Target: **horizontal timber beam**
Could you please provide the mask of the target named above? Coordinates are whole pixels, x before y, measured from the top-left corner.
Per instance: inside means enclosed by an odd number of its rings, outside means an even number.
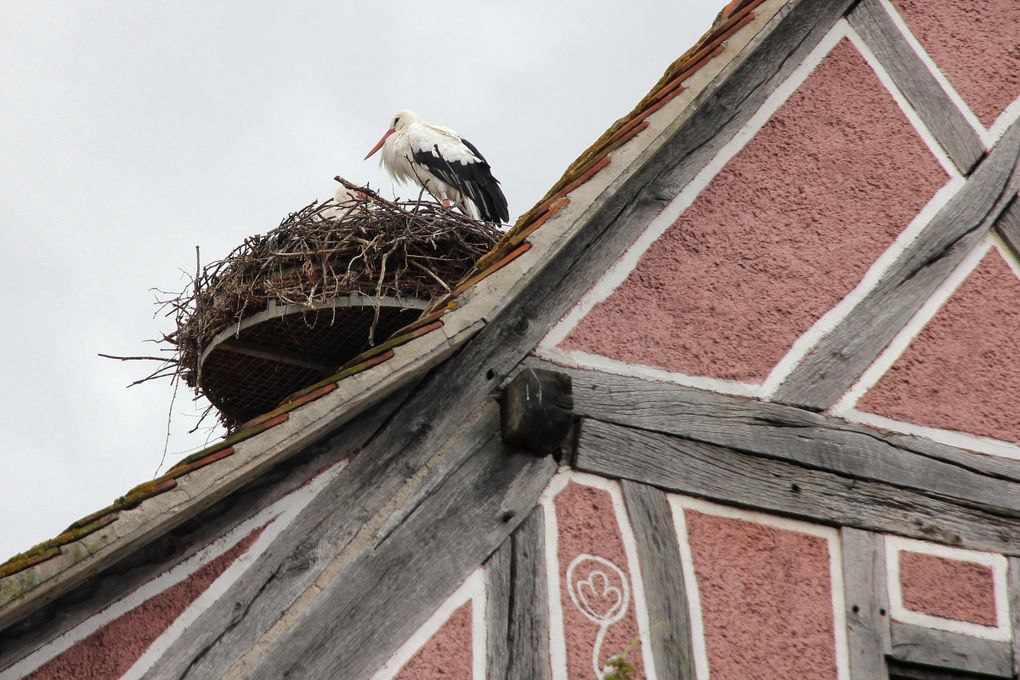
[[[1012,678],[1012,653],[1009,642],[986,639],[893,621],[891,625],[892,653],[891,657],[899,661],[986,675],[991,677]]]
[[[607,477],[632,480],[682,494],[825,524],[894,534],[956,546],[1020,555],[1020,519],[996,515],[937,496],[877,482],[866,481],[710,444],[585,418],[581,421],[575,463],[577,469]]]
[[[663,383],[584,369],[558,368],[570,377],[574,386],[575,414],[634,428],[658,432],[859,479],[878,482],[940,496],[993,513],[1020,518],[1020,461],[983,455],[905,435],[891,435],[835,418],[784,405],[739,398],[669,383]],[[547,365],[543,360],[528,359],[527,366]]]

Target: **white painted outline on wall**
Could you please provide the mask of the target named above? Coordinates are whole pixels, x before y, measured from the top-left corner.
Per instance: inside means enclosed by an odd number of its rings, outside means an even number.
[[[382,667],[372,676],[372,680],[392,680],[403,668],[433,637],[449,620],[458,609],[468,602],[472,602],[472,677],[476,680],[485,680],[487,655],[486,604],[486,588],[485,567],[478,567],[400,647]]]
[[[1020,277],[1020,266],[1009,249],[995,233],[989,233],[960,263],[942,283],[848,391],[830,411],[833,415],[874,427],[924,437],[951,446],[1009,458],[1020,459],[1020,446],[1004,440],[958,431],[919,425],[857,409],[857,404],[881,379],[891,368],[990,252],[994,250],[1007,262],[1011,270]]]
[[[546,564],[549,598],[550,628],[550,656],[553,680],[567,680],[567,658],[560,584],[558,550],[558,529],[554,501],[556,496],[572,481],[581,485],[603,490],[609,493],[628,565],[639,637],[641,646],[644,675],[648,680],[656,680],[656,671],[650,647],[650,627],[640,566],[633,532],[619,486],[616,481],[562,467],[543,492],[540,499],[543,510],[546,545]]]
[[[817,343],[832,331],[879,282],[890,267],[931,220],[964,185],[965,180],[874,55],[845,19],[840,19],[784,83],[778,87],[745,125],[689,183],[612,266],[607,272],[550,331],[535,350],[537,355],[564,366],[590,369],[672,383],[728,394],[768,399]],[[631,274],[647,251],[679,218],[718,174],[746,145],[810,75],[836,45],[844,38],[848,39],[872,70],[949,179],[929,200],[883,253],[874,261],[854,288],[798,337],[761,384],[690,375],[645,365],[637,365],[587,352],[558,347],[596,305],[607,299]]]
[[[901,622],[994,640],[1011,640],[1010,611],[1007,590],[1007,574],[1008,562],[1003,555],[957,548],[897,536],[885,535],[886,570],[887,574],[891,616]],[[990,568],[993,575],[993,587],[997,623],[994,627],[944,618],[907,609],[903,603],[901,582],[899,570],[899,555],[901,551],[920,553],[955,561],[961,561],[979,564]]]
[[[124,675],[121,680],[139,678],[152,667],[176,639],[249,568],[254,561],[293,520],[314,497],[347,466],[347,461],[343,461],[324,471],[304,485],[270,505],[216,539],[188,559],[140,586],[127,595],[41,647],[17,663],[0,673],[0,680],[15,680],[34,671],[88,637],[98,630],[173,586],[185,580],[212,560],[227,552],[258,527],[268,524],[256,541],[241,555],[155,639]]]
[[[841,546],[838,529],[751,510],[745,510],[676,494],[668,494],[681,555],[681,563],[688,601],[695,668],[698,680],[709,680],[710,675],[699,591],[688,534],[684,510],[689,509],[705,514],[748,522],[826,539],[829,557],[829,577],[834,629],[834,651],[838,680],[849,680],[849,653],[845,612],[846,608],[843,579]]]
[[[1020,116],[1020,96],[1002,111],[990,127],[986,129],[977,116],[920,43],[907,24],[904,18],[889,0],[877,0],[912,49],[949,97],[951,101],[959,110],[967,122],[975,131],[980,141],[986,149],[991,148]]]

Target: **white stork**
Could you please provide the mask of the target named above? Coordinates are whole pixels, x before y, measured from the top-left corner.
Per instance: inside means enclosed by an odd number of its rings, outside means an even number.
[[[458,205],[464,213],[474,218],[499,223],[509,220],[507,201],[486,160],[474,145],[449,128],[420,120],[413,112],[402,110],[393,117],[389,129],[366,156],[366,160],[382,148],[381,164],[393,178],[401,182],[412,180],[446,205],[452,202]]]
[[[347,188],[342,184],[338,184],[333,199],[325,201],[328,206],[319,213],[323,218],[332,219],[340,219],[351,211],[359,200],[363,200],[366,198],[365,194],[359,191],[353,191]]]

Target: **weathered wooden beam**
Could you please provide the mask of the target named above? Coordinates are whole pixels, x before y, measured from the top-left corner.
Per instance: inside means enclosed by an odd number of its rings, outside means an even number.
[[[1001,215],[995,226],[997,232],[1010,249],[1015,257],[1020,258],[1020,199],[1014,199],[1007,209]]]
[[[968,253],[978,244],[1020,188],[1020,121],[1011,126],[962,187],[936,215],[890,267],[881,280],[811,352],[780,386],[774,400],[820,411],[832,406],[852,385]]]
[[[556,463],[551,459],[513,451],[494,438],[458,469],[373,551],[363,553],[338,573],[247,676],[253,680],[292,677],[323,678],[344,677],[369,678],[485,558],[495,550],[537,504],[539,495],[555,471]]]
[[[289,608],[311,589],[336,556],[349,548],[363,526],[400,492],[404,501],[393,508],[391,514],[404,516],[421,502],[418,489],[435,490],[467,457],[498,436],[498,407],[489,399],[463,417],[455,430],[442,433],[449,441],[439,440],[434,446],[412,447],[396,437],[379,435],[349,464],[346,470],[314,499],[244,574],[180,636],[144,677],[161,680],[221,678],[279,624]],[[426,461],[430,462],[429,473],[413,480],[413,472]],[[421,425],[412,418],[392,418],[390,424]],[[416,404],[420,393],[414,394],[407,403]],[[377,520],[381,527],[388,525],[388,517]]]
[[[974,674],[952,669],[945,669],[902,662],[890,658],[888,663],[889,667],[889,680],[994,680],[991,676]]]
[[[967,175],[984,153],[984,147],[975,131],[898,29],[878,0],[862,0],[848,16],[849,22],[876,56],[901,92],[962,174]]]
[[[277,466],[255,477],[235,493],[222,499],[180,527],[163,532],[147,546],[134,548],[126,559],[86,580],[83,585],[45,607],[36,609],[34,618],[0,631],[0,670],[17,662],[40,647],[86,620],[133,590],[194,555],[214,540],[258,512],[306,483],[311,475],[357,450],[367,442],[407,397],[411,384],[344,425],[326,441],[306,449],[292,458],[286,466]]]
[[[862,426],[790,406],[744,399],[677,385],[615,375],[592,370],[563,368],[575,385],[575,414],[641,429],[662,432],[692,440],[782,460],[859,479],[875,481],[948,497],[994,512],[1020,517],[1020,461],[988,456],[923,441],[915,437],[890,435]],[[532,358],[527,364],[531,368],[542,363]]]
[[[540,455],[546,455],[561,451],[567,439],[573,424],[573,397],[570,377],[564,373],[545,369],[526,368],[516,375],[504,389],[501,400],[501,431],[503,439],[507,444],[528,450]]]
[[[1010,609],[1012,637],[1012,676],[1020,678],[1020,558],[1010,557],[1008,561],[1007,584],[1007,597]]]
[[[1003,517],[952,502],[944,498],[886,484],[859,480],[778,460],[747,454],[723,447],[582,418],[576,460],[577,469],[615,478],[629,479],[687,495],[831,525],[889,533],[956,546],[1020,555],[1020,519]]]
[[[634,532],[648,612],[652,649],[657,677],[679,680],[696,680],[688,602],[675,527],[666,495],[660,490],[625,479],[622,486],[625,503]]]
[[[543,508],[538,504],[527,518],[490,558],[487,564],[487,628],[488,654],[486,678],[493,680],[549,680],[552,676],[549,637],[549,606],[545,556]]]
[[[510,618],[512,609],[510,600],[513,594],[512,578],[513,556],[513,540],[511,534],[488,559],[485,564],[486,594],[486,647],[487,653],[485,677],[497,680],[505,680],[510,663]]]
[[[842,566],[848,634],[850,680],[871,680],[887,677],[885,656],[891,652],[890,623],[883,537],[875,533],[844,527],[841,532]]]
[[[892,657],[900,661],[947,669],[952,669],[995,677],[1013,678],[1012,654],[1009,642],[986,639],[897,622],[891,624]]]

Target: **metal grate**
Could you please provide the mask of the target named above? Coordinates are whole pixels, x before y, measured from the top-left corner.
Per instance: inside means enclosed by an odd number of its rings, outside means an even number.
[[[375,314],[374,306],[350,306],[269,318],[225,337],[219,337],[206,352],[201,367],[200,388],[213,405],[235,423],[243,422],[275,408],[291,394],[328,376],[349,359],[370,348],[369,333]],[[377,343],[386,339],[395,331],[418,318],[421,309],[381,306],[374,334]]]

